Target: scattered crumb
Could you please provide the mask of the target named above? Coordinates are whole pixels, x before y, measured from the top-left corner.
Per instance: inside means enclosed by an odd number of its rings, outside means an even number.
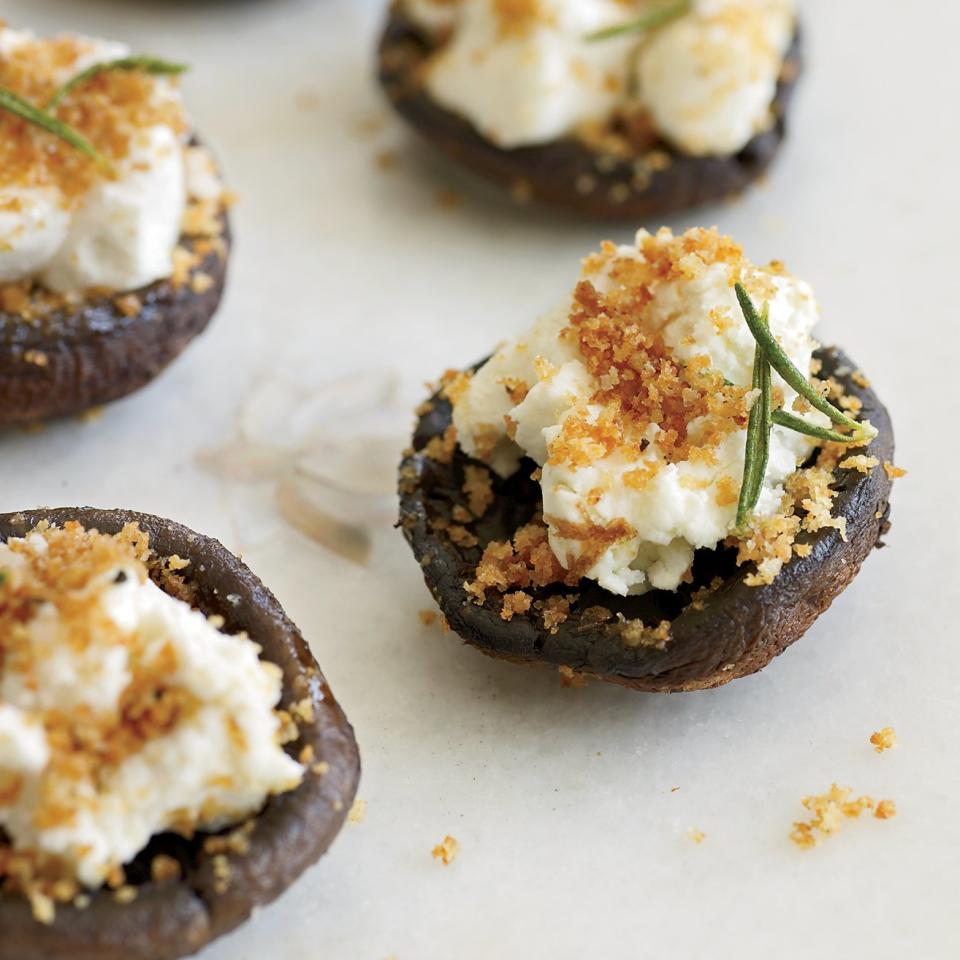
[[[864,389],[867,389],[871,387],[871,381],[858,369],[851,374],[851,380],[858,386]]]
[[[892,480],[901,478],[907,475],[907,471],[906,470],[896,466],[891,461],[885,461],[883,465],[885,471],[888,477]]]
[[[679,791],[681,787],[677,786],[675,786],[671,788],[671,793],[675,793]]]
[[[450,835],[446,835],[441,842],[432,849],[432,857],[437,860],[441,861],[444,866],[448,866],[458,856],[460,848],[459,841],[454,837]]]
[[[142,302],[136,295],[131,293],[122,295],[114,298],[114,304],[123,316],[132,317],[138,315],[142,309]]]
[[[533,599],[531,595],[523,591],[514,591],[503,596],[502,605],[500,616],[504,621],[511,621],[515,615],[526,613],[532,605]]]
[[[864,455],[849,456],[838,464],[841,469],[853,469],[864,474],[869,474],[871,470],[878,466],[880,462],[876,457]]]
[[[315,713],[313,700],[308,696],[292,704],[289,709],[289,712],[296,721],[310,724],[314,722],[315,718]]]
[[[154,883],[160,884],[180,879],[181,874],[181,867],[179,862],[174,858],[164,854],[157,854],[151,862],[151,878]]]
[[[858,818],[867,810],[873,810],[877,819],[889,819],[896,814],[896,806],[893,800],[875,801],[872,797],[864,796],[850,801],[851,787],[840,787],[835,782],[826,794],[803,797],[801,803],[812,815],[811,820],[795,822],[789,838],[801,849],[809,849],[820,845],[824,839],[839,831],[844,818]]]
[[[438,612],[430,609],[423,609],[418,612],[419,621],[425,626],[432,626],[438,621]]]
[[[566,688],[583,688],[587,686],[588,682],[586,677],[581,673],[566,665],[561,665],[558,670],[561,680],[561,685]]]
[[[874,814],[875,818],[884,820],[893,818],[896,814],[896,802],[890,799],[882,799],[877,805]]]
[[[377,168],[383,171],[387,171],[396,167],[398,162],[398,156],[396,152],[392,150],[386,149],[380,151],[375,155],[374,160]]]
[[[113,895],[113,899],[119,904],[123,905],[127,905],[133,902],[138,897],[138,891],[136,887],[129,885],[123,885],[116,890]]]
[[[889,726],[873,733],[870,737],[870,742],[874,747],[876,753],[880,754],[898,745],[898,740],[895,732],[893,728]]]
[[[687,830],[687,835],[689,839],[699,846],[706,838],[706,833],[696,828],[692,827]]]
[[[367,810],[367,801],[364,799],[356,798],[348,814],[348,821],[352,824],[357,825],[363,822],[365,818]]]
[[[461,490],[467,495],[469,511],[478,519],[483,517],[488,509],[493,503],[495,498],[492,487],[492,476],[486,468],[473,465],[466,465],[464,473],[465,481]]]
[[[638,619],[630,621],[624,621],[621,630],[621,637],[625,645],[633,649],[642,646],[664,651],[671,637],[671,626],[670,621],[664,620],[654,627],[648,626]]]
[[[99,405],[88,409],[80,413],[77,418],[81,423],[90,424],[95,422],[103,417],[105,410],[105,406]]]
[[[326,761],[320,761],[312,765],[311,770],[312,773],[317,776],[323,776],[327,774],[329,770],[329,763]]]

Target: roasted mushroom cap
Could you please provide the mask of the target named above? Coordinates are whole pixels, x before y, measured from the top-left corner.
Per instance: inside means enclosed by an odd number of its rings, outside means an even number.
[[[660,215],[736,196],[766,171],[784,139],[789,103],[801,69],[801,46],[799,32],[786,56],[771,111],[774,119],[770,129],[756,136],[736,155],[696,157],[680,153],[664,142],[653,143],[638,155],[625,157],[598,151],[573,138],[533,147],[502,149],[481,136],[468,121],[438,105],[421,85],[422,72],[432,47],[395,2],[379,46],[379,79],[395,110],[426,139],[455,161],[508,189],[518,201],[532,199],[594,218],[640,222]],[[666,154],[670,164],[644,162],[644,157],[653,154],[660,160]]]
[[[836,471],[834,515],[847,519],[846,541],[835,528],[797,538],[813,547],[808,557],[791,559],[771,585],[751,588],[744,580],[754,566],[737,567],[732,549],[698,550],[693,571],[694,581],[676,592],[655,591],[640,597],[617,597],[585,579],[574,589],[561,586],[525,590],[539,602],[557,594],[578,594],[566,621],[547,630],[535,603],[527,613],[515,614],[509,622],[501,618],[501,597],[489,593],[481,606],[472,600],[463,584],[473,579],[484,546],[494,540],[507,540],[541,509],[540,487],[529,478],[535,464],[526,460],[519,473],[505,480],[494,478],[495,502],[473,528],[480,543],[467,549],[452,542],[435,521],[450,521],[454,507],[463,505],[464,467],[472,462],[458,447],[451,463],[441,463],[422,452],[430,438],[442,435],[451,422],[450,403],[438,395],[419,423],[413,442],[415,450],[402,461],[400,477],[400,526],[422,568],[425,580],[452,629],[469,643],[490,656],[522,663],[544,663],[639,690],[674,692],[716,687],[758,671],[799,638],[852,580],[888,528],[890,479],[881,465],[865,475],[852,469]],[[851,378],[856,366],[837,350],[820,350],[824,377],[832,376],[863,403],[862,415],[880,431],[868,452],[882,462],[893,461],[894,441],[890,417],[873,390],[858,387]],[[670,622],[670,636],[661,649],[636,640],[665,620]],[[704,598],[703,587],[717,586]]]
[[[74,414],[116,400],[143,387],[165,369],[206,326],[216,311],[224,289],[230,236],[226,214],[221,214],[222,229],[220,250],[207,249],[210,241],[182,235],[178,244],[192,255],[205,251],[183,283],[164,278],[142,289],[120,294],[90,294],[78,304],[63,307],[29,320],[17,313],[0,310],[0,426],[34,422]]]
[[[343,824],[353,799],[359,776],[359,756],[352,729],[329,689],[303,637],[270,592],[246,566],[218,542],[165,519],[134,512],[85,508],[61,508],[0,515],[0,539],[23,536],[43,520],[60,525],[71,519],[106,533],[115,533],[130,521],[149,534],[151,547],[161,557],[176,555],[191,562],[180,574],[200,611],[223,616],[227,633],[245,631],[263,647],[263,657],[283,668],[283,705],[310,698],[314,709],[314,722],[300,724],[301,738],[287,749],[296,754],[308,744],[325,767],[322,775],[310,770],[297,790],[270,799],[257,819],[245,854],[228,853],[230,885],[220,893],[212,857],[204,851],[204,835],[188,840],[172,834],[158,835],[126,870],[128,880],[137,886],[138,896],[132,903],[120,904],[107,889],[93,894],[87,909],[59,905],[53,925],[43,926],[33,918],[29,904],[22,897],[0,894],[0,960],[173,960],[193,953],[246,920],[256,907],[270,903],[326,851]],[[150,862],[160,852],[179,860],[183,879],[164,884],[150,880]]]

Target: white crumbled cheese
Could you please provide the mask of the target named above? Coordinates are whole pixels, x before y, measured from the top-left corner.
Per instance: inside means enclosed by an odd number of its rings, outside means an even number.
[[[63,207],[59,190],[55,187],[21,187],[12,185],[0,188],[0,283],[14,282],[37,274],[50,262],[66,241],[70,224],[70,216]]]
[[[0,800],[0,825],[15,847],[61,856],[85,886],[99,887],[113,866],[129,862],[155,834],[191,821],[200,829],[218,829],[258,812],[268,796],[294,788],[303,777],[303,767],[285,753],[278,742],[279,719],[273,710],[281,697],[281,669],[259,659],[259,647],[247,637],[225,635],[198,612],[141,578],[133,561],[66,597],[65,602],[95,596],[95,615],[122,629],[125,642],[103,641],[92,628],[88,645],[71,642],[54,603],[41,603],[26,630],[30,667],[25,673],[10,658],[0,666],[0,785],[17,777],[22,786],[6,807]],[[173,662],[163,685],[190,695],[196,704],[170,729],[154,737],[117,764],[100,766],[96,778],[77,779],[72,818],[61,824],[38,826],[34,817],[52,754],[43,723],[52,711],[115,722],[121,696],[131,683],[134,657],[139,668]],[[0,569],[14,579],[24,560],[5,545],[0,546]],[[35,552],[46,547],[40,534],[32,534],[27,541]]]
[[[182,146],[173,130],[163,124],[139,133],[118,168],[118,178],[98,180],[75,212],[65,241],[40,274],[41,282],[51,290],[62,292],[98,287],[118,290],[137,289],[173,273],[173,251],[179,236],[186,200],[185,173]]]
[[[771,109],[783,59],[793,36],[795,16],[793,0],[701,0],[693,15],[679,19],[652,33],[635,56],[640,97],[650,112],[656,129],[674,146],[691,155],[734,154],[771,123]]]
[[[586,575],[614,594],[642,593],[650,589],[676,590],[699,548],[714,548],[734,530],[737,504],[718,505],[721,484],[733,482],[738,491],[743,475],[746,428],[736,428],[715,447],[716,464],[688,460],[669,464],[654,441],[660,428],[654,423],[644,436],[651,442],[637,460],[618,449],[579,468],[548,460],[548,445],[560,432],[565,419],[586,403],[593,418],[602,408],[588,404],[600,386],[584,364],[577,344],[559,336],[567,325],[572,303],[567,301],[538,320],[530,331],[505,345],[474,375],[454,406],[453,418],[459,442],[466,453],[483,458],[503,477],[514,473],[525,454],[542,467],[543,512],[553,552],[567,569],[581,556],[581,542],[557,535],[557,521],[602,526],[626,520],[635,535],[606,549]],[[693,278],[662,280],[655,287],[652,300],[638,321],[648,333],[658,333],[677,360],[686,361],[702,355],[733,384],[750,385],[756,344],[742,316],[733,287],[733,267],[717,262]],[[799,370],[809,370],[815,344],[810,335],[820,312],[809,286],[787,274],[746,264],[743,281],[761,277],[776,290],[769,300],[770,328]],[[783,482],[813,450],[809,438],[775,426],[771,438],[769,463],[756,513],[763,517],[773,515],[781,505]],[[660,467],[651,482],[640,490],[626,484],[624,474],[650,464]],[[514,406],[504,386],[504,378],[526,382],[531,388],[523,401]],[[650,235],[640,230],[636,246],[618,247],[617,256],[640,260],[639,243]],[[583,275],[602,293],[611,289],[611,281],[605,272]],[[788,411],[797,394],[774,373],[773,385],[782,389]],[[721,333],[710,314],[734,319]],[[515,440],[508,438],[505,417],[515,422]],[[698,420],[689,425],[690,438],[697,439]],[[673,235],[663,230],[656,239],[668,243]],[[810,421],[825,426],[826,419],[812,413]],[[590,493],[602,488],[599,500]]]
[[[130,153],[118,164],[116,179],[99,179],[73,210],[67,210],[64,198],[56,187],[40,189],[0,188],[0,283],[36,278],[48,288],[61,293],[74,292],[95,286],[119,291],[136,289],[173,274],[173,250],[178,238],[187,199],[184,146],[178,134],[168,126],[160,125],[139,131],[131,145]],[[92,38],[82,38],[83,49],[75,62],[63,68],[55,80],[62,83],[96,63],[128,56],[131,52],[125,45]],[[32,33],[0,26],[0,55],[37,40]],[[159,99],[181,99],[172,82],[158,77],[155,96]]]
[[[445,29],[451,34],[429,61],[425,88],[437,103],[469,120],[484,137],[504,148],[547,143],[572,134],[585,122],[604,123],[618,107],[638,102],[647,109],[658,132],[676,148],[695,155],[735,153],[768,124],[778,76],[794,30],[795,0],[696,0],[691,12],[661,27],[642,33],[594,41],[585,40],[588,34],[637,19],[650,9],[647,4],[601,0],[538,0],[521,10],[500,0],[461,0],[451,3],[422,0],[405,0],[405,12],[429,35]]]
[[[544,15],[522,29],[506,30],[497,11],[497,0],[470,0],[461,4],[452,37],[432,59],[426,78],[426,89],[438,103],[467,117],[486,138],[506,148],[557,140],[583,121],[606,118],[624,95],[630,66],[629,53],[635,44],[630,40],[616,39],[602,43],[585,43],[583,35],[624,18],[625,8],[614,0],[540,0]]]

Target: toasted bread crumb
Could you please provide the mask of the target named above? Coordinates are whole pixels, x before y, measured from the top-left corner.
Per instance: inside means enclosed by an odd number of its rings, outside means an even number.
[[[803,797],[801,803],[812,815],[811,820],[794,822],[794,828],[788,836],[800,849],[810,849],[819,845],[828,837],[839,831],[844,818],[859,818],[864,811],[873,810],[877,819],[889,819],[896,814],[895,803],[891,800],[875,801],[872,797],[864,796],[850,801],[851,787],[840,787],[835,782],[827,793]]]
[[[706,839],[706,834],[702,831],[694,827],[690,827],[687,832],[688,838],[696,844],[699,845]]]
[[[898,742],[896,734],[893,728],[888,726],[872,734],[869,739],[874,748],[876,753],[880,754],[896,746]]]
[[[432,626],[438,621],[438,615],[437,611],[429,609],[422,609],[418,611],[418,616],[421,623],[425,626]]]
[[[587,686],[588,682],[586,677],[580,672],[566,665],[562,665],[557,668],[561,681],[561,685],[566,688],[583,688]]]
[[[454,837],[450,835],[446,835],[441,842],[432,849],[432,857],[436,860],[440,861],[444,866],[449,866],[458,855],[460,848],[459,841]]]
[[[893,818],[896,814],[896,802],[890,799],[881,799],[877,805],[874,814],[875,818],[884,820]]]
[[[161,884],[179,879],[181,875],[181,867],[179,862],[174,858],[164,854],[157,854],[151,862],[151,878],[154,883]]]
[[[348,822],[354,825],[359,825],[365,819],[367,810],[367,800],[356,797],[348,814]]]
[[[883,465],[885,471],[888,477],[892,480],[901,478],[907,475],[907,471],[906,470],[896,466],[891,461],[885,461]]]

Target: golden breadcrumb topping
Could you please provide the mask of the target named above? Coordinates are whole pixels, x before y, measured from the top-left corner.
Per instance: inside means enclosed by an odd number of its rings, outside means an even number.
[[[511,621],[515,615],[526,613],[532,607],[533,599],[528,593],[521,591],[514,591],[504,595],[502,599],[502,604],[500,616],[504,621]]]
[[[112,71],[103,71],[71,91],[57,109],[56,117],[79,132],[109,161],[119,161],[128,155],[133,138],[141,131],[162,123],[182,135],[189,129],[181,104],[173,97],[158,95],[158,79],[143,71]],[[0,187],[41,187],[54,184],[61,190],[68,206],[75,206],[96,180],[110,175],[98,163],[58,137],[10,113],[3,112],[3,135],[0,139]],[[74,66],[90,53],[91,41],[71,36],[33,39],[18,45],[0,57],[0,86],[43,109],[62,83],[80,71]],[[176,82],[168,77],[162,83]]]
[[[851,456],[846,458],[839,463],[840,469],[852,469],[864,474],[869,474],[876,467],[880,465],[880,461],[875,457],[861,454]]]
[[[493,503],[495,498],[492,487],[492,477],[488,468],[467,464],[464,472],[465,480],[461,490],[467,497],[468,508],[473,517],[479,519],[483,517],[488,509]]]
[[[494,541],[487,545],[477,566],[474,580],[464,585],[467,592],[477,603],[483,603],[489,590],[505,594],[516,589],[537,588],[554,583],[565,583],[572,587],[579,581],[579,575],[563,568],[549,545],[547,528],[540,518],[519,528],[512,541]]]
[[[859,818],[865,811],[872,811],[875,818],[883,820],[892,818],[896,813],[895,803],[891,800],[875,801],[872,797],[864,796],[851,800],[851,787],[840,787],[835,782],[826,794],[807,796],[802,799],[802,804],[811,814],[810,820],[795,822],[789,838],[802,849],[809,849],[820,845],[824,840],[839,831],[844,820]]]
[[[450,835],[446,835],[441,842],[434,847],[431,852],[433,858],[439,861],[445,866],[449,866],[457,856],[459,854],[460,844],[456,838]]]
[[[619,448],[636,460],[647,446],[645,435],[653,424],[660,426],[654,442],[666,463],[702,459],[710,463],[713,451],[727,435],[744,427],[749,414],[749,388],[730,385],[704,355],[683,363],[643,319],[659,283],[671,280],[692,280],[710,266],[721,262],[736,270],[746,264],[741,247],[715,230],[699,229],[674,237],[664,232],[640,240],[641,259],[619,255],[613,243],[605,243],[600,253],[587,257],[584,266],[589,273],[606,272],[614,283],[611,292],[601,295],[590,281],[582,281],[576,286],[569,325],[560,335],[576,347],[600,388],[566,420],[560,434],[549,446],[549,463],[585,466]],[[627,483],[641,488],[657,474],[658,464],[627,477]],[[695,443],[687,436],[691,422],[698,421],[698,437]],[[586,403],[603,408],[598,418],[589,415]]]
[[[898,742],[896,734],[893,728],[888,726],[872,734],[869,739],[874,748],[876,753],[880,754],[896,746]]]
[[[907,475],[907,471],[906,470],[896,466],[891,461],[886,461],[883,465],[885,473],[886,473],[889,479],[893,480],[901,478]]]
[[[697,845],[701,844],[706,838],[706,833],[696,828],[692,827],[688,829],[687,834],[688,838]]]
[[[541,614],[543,628],[554,635],[558,632],[561,625],[568,620],[572,606],[579,598],[578,594],[559,595],[559,594],[535,602],[534,606]]]

